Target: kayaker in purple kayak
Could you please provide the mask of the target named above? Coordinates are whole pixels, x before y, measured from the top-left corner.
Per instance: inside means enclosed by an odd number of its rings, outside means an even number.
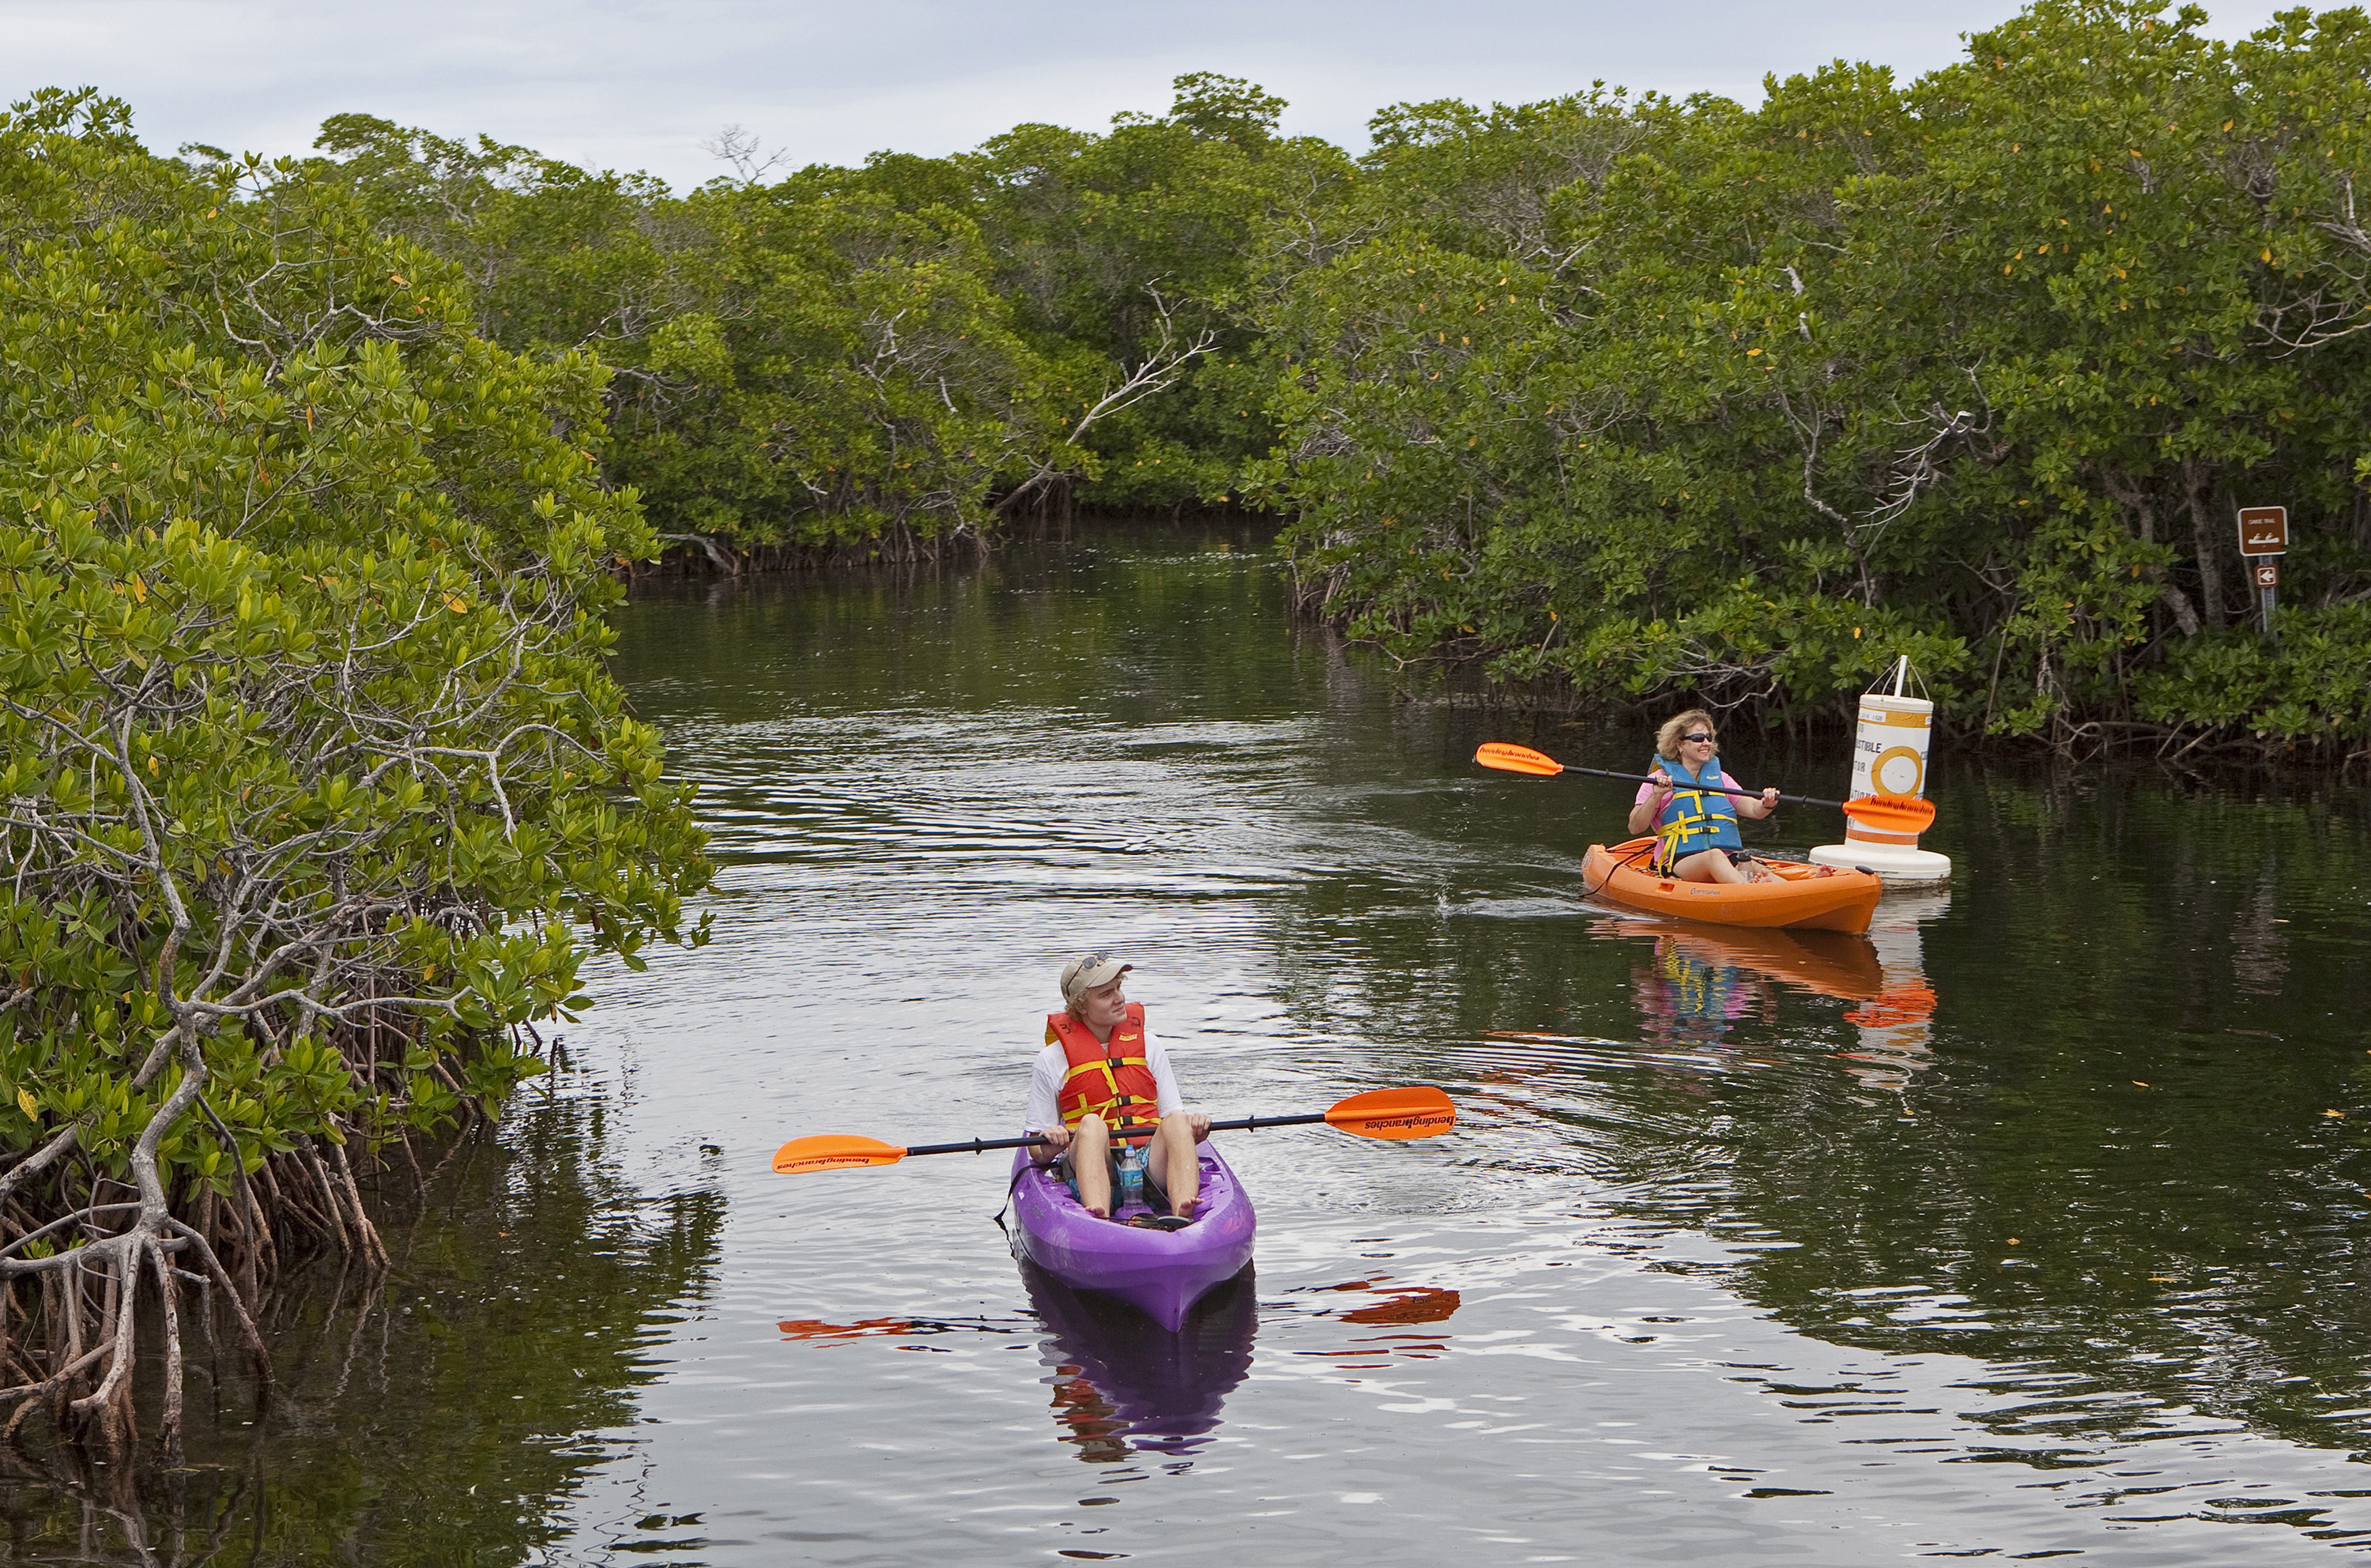
[[[1054,1162],[1086,1210],[1099,1218],[1115,1216],[1114,1186],[1124,1185],[1124,1150],[1143,1149],[1142,1176],[1148,1207],[1165,1203],[1177,1222],[1191,1220],[1198,1210],[1200,1170],[1196,1146],[1209,1136],[1210,1116],[1186,1111],[1164,1050],[1145,1021],[1143,1008],[1126,999],[1122,978],[1133,966],[1099,954],[1071,960],[1059,974],[1065,1010],[1048,1015],[1045,1046],[1035,1063],[1024,1131],[1048,1140],[1038,1163]]]

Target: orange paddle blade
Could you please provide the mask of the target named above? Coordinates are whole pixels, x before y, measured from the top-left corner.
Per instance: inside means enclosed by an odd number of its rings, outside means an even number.
[[[1365,1136],[1390,1139],[1412,1139],[1448,1132],[1454,1124],[1457,1113],[1448,1095],[1438,1088],[1418,1086],[1371,1090],[1347,1098],[1324,1112],[1324,1120],[1331,1125]]]
[[[1564,766],[1536,750],[1514,743],[1484,743],[1476,751],[1474,760],[1479,765],[1497,769],[1542,777],[1553,777],[1564,771]]]
[[[865,1137],[841,1135],[822,1135],[792,1140],[781,1146],[773,1158],[772,1168],[777,1173],[804,1173],[827,1170],[891,1165],[906,1158],[907,1148]]]
[[[1868,827],[1880,831],[1914,835],[1923,832],[1935,819],[1937,810],[1930,801],[1914,797],[1891,797],[1871,795],[1855,798],[1844,803],[1842,808],[1846,814]]]

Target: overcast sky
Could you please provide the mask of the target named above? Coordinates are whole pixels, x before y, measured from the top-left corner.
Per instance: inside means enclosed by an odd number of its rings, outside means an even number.
[[[1363,150],[1368,116],[1401,100],[1532,101],[1585,87],[1592,79],[1678,94],[1705,89],[1756,102],[1764,73],[1796,74],[1839,56],[1889,63],[1905,79],[1956,57],[1960,35],[2015,15],[2014,0],[1516,0],[1479,6],[1440,0],[1205,0],[1191,6],[1125,0],[421,0],[367,6],[348,0],[0,0],[0,84],[11,102],[37,86],[94,86],[133,103],[144,139],[162,152],[191,141],[275,155],[304,151],[327,115],[356,110],[455,136],[482,132],[588,167],[643,168],[684,188],[723,171],[700,144],[735,122],[796,164],[856,162],[876,148],[943,155],[1027,121],[1100,130],[1118,110],[1166,110],[1172,77],[1197,69],[1251,78],[1290,101],[1284,128]],[[2208,0],[2217,36],[2238,37],[2262,24],[2285,0]]]

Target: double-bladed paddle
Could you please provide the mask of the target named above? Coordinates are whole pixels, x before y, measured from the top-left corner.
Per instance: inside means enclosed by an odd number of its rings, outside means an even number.
[[[1781,793],[1780,801],[1830,807],[1840,810],[1866,826],[1878,831],[1916,835],[1931,824],[1937,813],[1932,802],[1918,797],[1865,796],[1841,801]],[[1654,782],[1653,777],[1562,765],[1533,748],[1508,743],[1485,743],[1476,751],[1475,762],[1486,767],[1539,777],[1551,777],[1566,773],[1632,782]],[[1716,788],[1705,791],[1758,800],[1759,791]],[[1677,786],[1683,790],[1696,788],[1683,781]]]
[[[1324,1123],[1363,1136],[1390,1139],[1412,1139],[1443,1133],[1453,1127],[1456,1113],[1448,1094],[1436,1088],[1422,1086],[1370,1090],[1346,1098],[1322,1113],[1279,1116],[1255,1116],[1211,1124],[1211,1131],[1253,1130],[1269,1127]],[[1049,1140],[1040,1136],[901,1147],[857,1136],[821,1135],[792,1140],[780,1147],[773,1159],[772,1169],[779,1173],[804,1173],[828,1170],[890,1165],[910,1156],[984,1151],[1047,1145]]]

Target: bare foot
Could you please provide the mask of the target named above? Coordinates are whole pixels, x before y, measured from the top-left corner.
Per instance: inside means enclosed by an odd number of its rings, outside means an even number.
[[[1182,1201],[1173,1205],[1173,1212],[1176,1217],[1190,1221],[1195,1217],[1198,1210],[1200,1200],[1197,1198]]]
[[[1108,1220],[1111,1216],[1106,1209],[1094,1206],[1088,1206],[1086,1212],[1093,1217]]]

